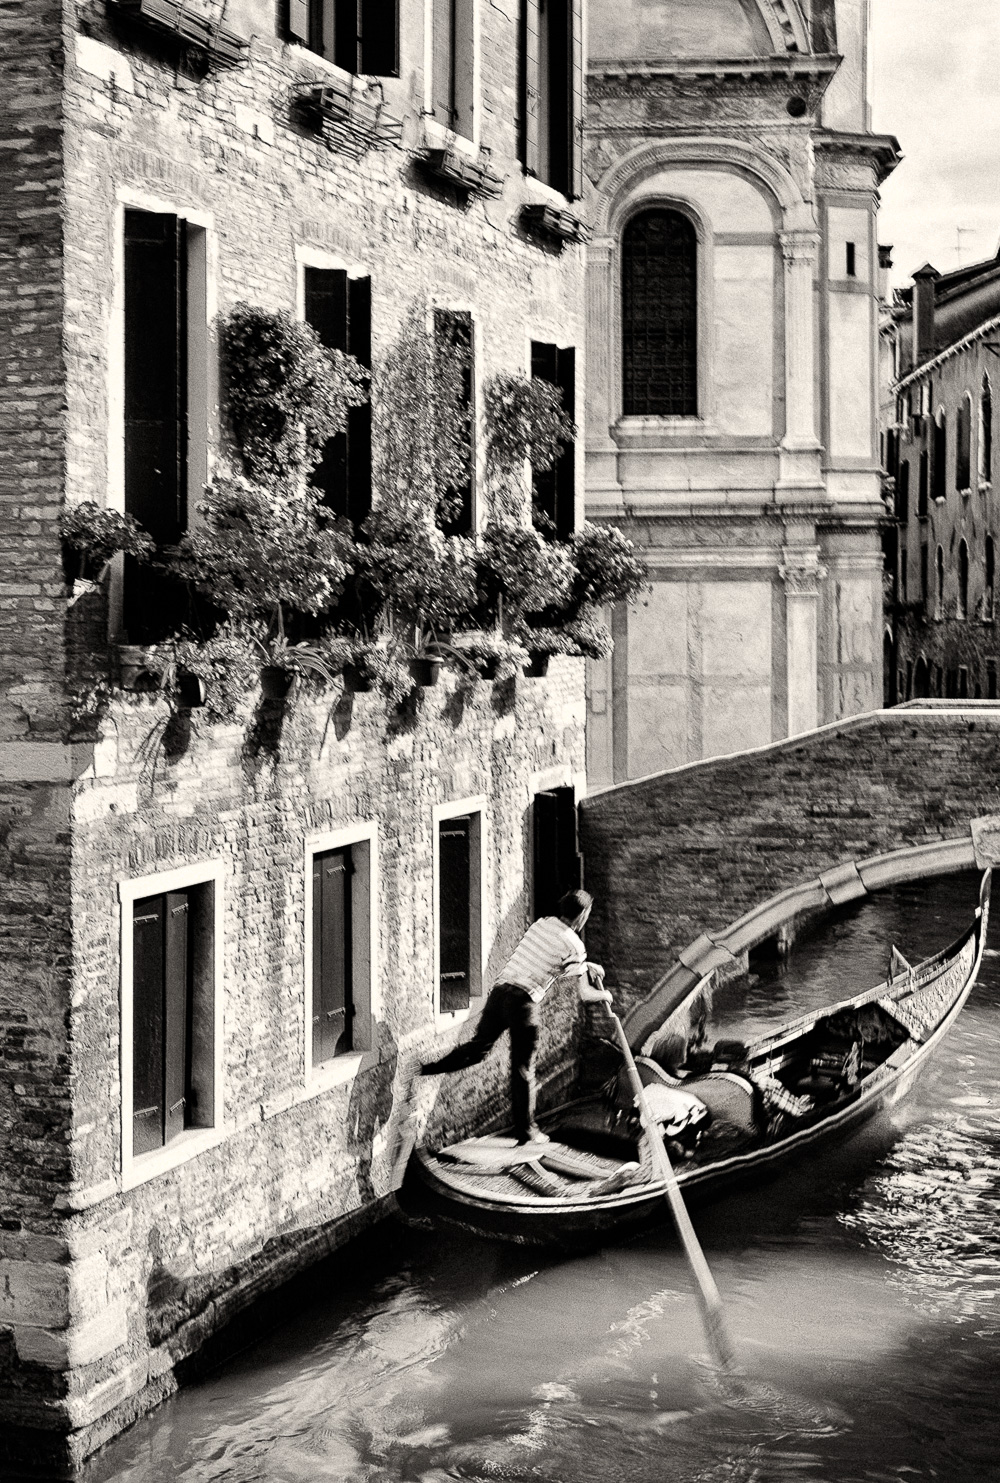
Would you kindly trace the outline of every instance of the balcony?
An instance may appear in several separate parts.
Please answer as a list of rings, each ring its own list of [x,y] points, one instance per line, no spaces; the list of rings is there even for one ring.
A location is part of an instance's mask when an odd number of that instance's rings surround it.
[[[586,243],[592,234],[586,224],[571,211],[546,204],[528,204],[521,208],[520,223],[528,234],[561,245]]]
[[[418,161],[426,172],[446,182],[461,192],[496,198],[503,190],[503,179],[494,172],[490,165],[490,151],[481,145],[474,154],[467,154],[450,141],[443,143],[425,141],[418,154]]]
[[[321,137],[328,149],[358,158],[370,149],[400,143],[403,122],[386,111],[381,83],[346,74],[323,83],[310,86],[296,96],[296,109],[302,122]]]
[[[206,70],[212,68],[232,68],[246,61],[249,48],[248,40],[221,24],[226,6],[216,1],[216,19],[181,0],[108,0],[109,11],[134,27],[167,44],[171,44]]]

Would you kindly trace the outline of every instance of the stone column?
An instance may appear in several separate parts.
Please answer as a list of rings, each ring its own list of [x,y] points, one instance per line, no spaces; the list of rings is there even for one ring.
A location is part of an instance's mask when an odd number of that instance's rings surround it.
[[[611,435],[616,398],[616,381],[619,373],[614,286],[615,255],[613,239],[606,237],[593,240],[587,247],[586,293],[587,305],[586,404],[585,432],[586,436],[586,501],[588,514],[610,516],[623,512],[622,492],[618,480],[617,445]]]
[[[784,262],[785,336],[785,431],[781,447],[781,470],[779,486],[787,495],[799,489],[814,499],[816,487],[822,485],[817,430],[815,376],[815,308],[814,281],[819,243],[819,234],[810,230],[783,232],[780,238]]]
[[[786,600],[786,632],[788,735],[793,736],[818,726],[818,608],[819,582],[827,573],[819,563],[819,547],[783,547],[783,565],[778,569],[785,586]]]

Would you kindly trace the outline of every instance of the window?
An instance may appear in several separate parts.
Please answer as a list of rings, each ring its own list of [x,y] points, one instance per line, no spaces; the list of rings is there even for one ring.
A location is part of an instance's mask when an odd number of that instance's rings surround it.
[[[929,594],[929,564],[928,547],[925,542],[920,549],[920,596],[925,608],[928,602]]]
[[[956,421],[956,490],[965,493],[969,491],[971,483],[971,422],[972,402],[971,397],[967,392],[959,404]]]
[[[535,525],[561,539],[568,539],[575,532],[575,447],[572,441],[564,446],[560,457],[551,469],[532,472],[533,516]],[[547,381],[561,390],[563,407],[571,419],[575,417],[575,350],[541,342],[531,342],[531,376]]]
[[[371,1049],[377,977],[375,963],[377,936],[375,917],[378,894],[377,859],[377,825],[364,823],[308,840],[305,853],[305,880],[306,884],[304,1017],[306,1029],[306,1079],[322,1088],[357,1072],[362,1052]]]
[[[482,994],[482,823],[481,800],[472,800],[480,806],[472,807],[470,803],[446,805],[434,809],[435,845],[435,899],[438,1012],[443,1015],[463,1014],[468,1011],[471,1001]]]
[[[899,464],[896,488],[896,517],[899,522],[904,525],[908,522],[909,514],[909,497],[910,465],[908,460],[903,460]]]
[[[942,620],[944,613],[944,557],[943,548],[939,545],[936,550],[935,567],[936,578],[935,597],[935,609],[934,616],[936,620]]]
[[[698,411],[697,384],[697,242],[694,224],[680,212],[658,208],[640,213],[626,225],[622,246],[623,268],[622,301],[623,327],[623,414],[646,416],[696,416]]]
[[[958,562],[958,592],[956,604],[956,617],[963,620],[967,618],[968,610],[969,555],[967,542],[963,539],[959,543]]]
[[[933,695],[938,698],[942,698],[943,690],[944,673],[941,665],[935,665],[933,672]]]
[[[221,920],[221,866],[197,866],[119,884],[122,907],[122,1171],[127,1187],[176,1163],[219,1138],[221,1128],[221,944],[215,923]]]
[[[581,880],[581,868],[577,837],[577,817],[574,789],[569,785],[535,793],[533,804],[533,904],[535,917],[555,914],[559,900],[566,891],[577,888]]]
[[[982,618],[986,621],[992,621],[994,617],[995,565],[995,551],[993,538],[987,534],[985,541],[985,577]]]
[[[930,694],[930,678],[928,665],[925,657],[921,655],[918,659],[914,670],[913,692],[914,698],[928,698]]]
[[[440,124],[470,139],[473,133],[474,21],[474,0],[433,0],[433,50],[432,67],[433,89],[433,115]]]
[[[583,0],[521,0],[519,31],[519,156],[527,172],[566,195],[578,197],[583,193],[582,152],[583,87]]]
[[[978,478],[980,483],[990,483],[992,479],[992,430],[993,414],[991,385],[988,375],[984,374],[979,404],[978,447]]]
[[[998,699],[997,682],[997,666],[995,660],[988,660],[986,668],[987,680],[986,692],[988,699]]]
[[[126,209],[124,216],[124,257],[123,298],[124,508],[162,545],[176,542],[186,527],[189,474],[189,393],[200,391],[207,417],[207,389],[201,385],[200,367],[189,365],[189,345],[199,309],[204,307],[204,232],[171,213]],[[147,569],[141,574],[129,558],[125,563],[123,626],[132,642],[149,642],[161,637],[176,608],[178,593],[175,584]],[[200,486],[208,469],[200,469],[194,468]]]
[[[845,265],[847,277],[856,277],[856,244],[853,242],[846,242],[846,260]]]
[[[962,699],[968,699],[968,667],[963,665],[958,667],[957,678],[957,698]]]
[[[447,535],[471,533],[474,523],[474,484],[475,462],[474,419],[474,328],[471,314],[466,311],[435,309],[434,314],[435,360],[440,368],[447,368],[447,375],[439,378],[439,394],[451,399],[453,403],[444,413],[454,420],[454,437],[449,440],[454,448],[459,467],[455,482],[442,484],[438,491],[438,523]]]
[[[379,76],[399,76],[399,25],[398,0],[287,0],[286,24],[288,35],[351,73]]]
[[[324,347],[352,354],[364,367],[371,367],[371,279],[351,276],[344,270],[305,266],[304,271],[304,318],[316,331]],[[358,523],[363,520],[371,508],[371,409],[369,403],[349,409],[347,427],[327,443],[321,461],[311,476],[312,484],[323,492],[323,502],[338,514]]]
[[[942,409],[939,413],[933,430],[931,473],[931,493],[934,500],[943,500],[946,495],[947,441],[946,413]]]
[[[929,513],[929,455],[925,448],[919,455],[918,480],[918,519],[927,520]]]

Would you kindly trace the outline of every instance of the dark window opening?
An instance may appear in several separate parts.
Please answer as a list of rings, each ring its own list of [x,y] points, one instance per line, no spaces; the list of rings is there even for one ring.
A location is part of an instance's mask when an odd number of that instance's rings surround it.
[[[964,539],[960,542],[958,556],[958,591],[956,607],[956,615],[958,619],[966,619],[968,610],[969,560],[968,545]]]
[[[957,677],[957,698],[962,699],[968,699],[968,667],[959,665]]]
[[[912,698],[913,690],[913,672],[914,668],[912,660],[908,660],[906,664],[905,683],[905,699],[908,700]]]
[[[399,23],[398,0],[286,0],[286,24],[288,35],[351,73],[378,76],[399,76]]]
[[[929,596],[929,561],[928,548],[927,544],[922,544],[920,550],[920,595],[921,601],[926,607]]]
[[[212,1114],[213,1015],[212,1010],[212,885],[203,885],[135,900],[133,904],[132,1027],[132,1151],[135,1156],[161,1148],[193,1125],[211,1126]]]
[[[438,508],[438,523],[446,535],[470,534],[474,521],[473,500],[475,465],[474,414],[474,330],[472,316],[468,311],[434,310],[435,363],[442,369],[447,368],[447,376],[439,376],[439,394],[457,398],[457,404],[446,410],[454,423],[455,451],[462,470],[454,482],[442,482],[437,490]]]
[[[927,519],[929,514],[929,454],[925,448],[919,455],[918,480],[918,519]]]
[[[924,657],[920,656],[917,661],[914,672],[913,691],[914,698],[930,698],[930,677],[928,664]]]
[[[367,277],[349,277],[346,271],[306,267],[304,271],[304,318],[315,329],[324,347],[352,354],[366,369],[371,367],[371,280]],[[337,514],[359,524],[371,509],[371,406],[367,403],[349,410],[346,430],[329,440],[311,477],[312,485],[322,491],[323,502]]]
[[[978,474],[980,481],[986,483],[992,481],[993,435],[993,414],[991,384],[988,376],[984,374],[980,399],[979,422]]]
[[[440,821],[439,828],[439,1003],[442,1014],[468,1009],[472,995],[473,904],[472,899],[473,874],[472,849],[473,823],[471,815]]]
[[[906,546],[901,546],[900,551],[899,576],[900,596],[902,602],[906,603],[908,599],[908,554]]]
[[[313,856],[312,1065],[318,1065],[352,1049],[355,1010],[353,976],[352,913],[352,886],[353,864],[351,847],[321,852]]]
[[[567,539],[573,535],[576,526],[575,505],[575,445],[571,442],[566,444],[552,469],[532,471],[533,519],[536,527],[561,539]],[[571,419],[575,419],[575,350],[541,342],[531,342],[531,375],[561,389],[563,407]]]
[[[657,416],[697,416],[697,240],[693,223],[679,212],[654,208],[635,217],[627,224],[622,241],[623,273],[622,296],[623,323],[624,415]]]
[[[936,564],[935,619],[941,619],[944,615],[944,557],[943,548],[939,545],[936,551]]]
[[[934,500],[942,500],[946,497],[947,453],[947,431],[945,414],[942,412],[934,425],[932,448],[931,479],[931,493]]]
[[[161,544],[174,544],[186,528],[188,433],[187,400],[187,227],[184,221],[170,214],[125,210],[124,240],[124,508]],[[166,633],[177,606],[178,586],[157,573],[140,569],[128,558],[125,564],[123,626],[132,642],[151,642]]]
[[[854,278],[856,275],[856,244],[853,242],[846,242],[846,276]]]
[[[992,620],[994,615],[995,559],[995,551],[994,542],[992,536],[987,536],[985,542],[985,577],[983,607],[983,620]]]
[[[466,137],[471,137],[473,128],[473,16],[474,12],[472,0],[433,0],[433,113],[439,123]]]
[[[581,880],[581,860],[578,847],[576,802],[573,787],[566,786],[536,793],[533,805],[533,902],[535,917],[556,915],[559,900],[565,892],[579,887]]]
[[[995,661],[987,661],[986,673],[987,675],[987,699],[998,699],[997,684],[997,667]]]
[[[971,482],[971,399],[966,395],[958,405],[956,422],[956,489],[963,492],[969,490]]]
[[[909,461],[904,460],[899,463],[896,485],[896,494],[895,499],[897,520],[902,524],[907,524],[909,516],[909,500],[910,466]]]
[[[582,0],[521,0],[519,28],[519,156],[527,172],[568,196],[582,195],[582,119],[583,113]]]

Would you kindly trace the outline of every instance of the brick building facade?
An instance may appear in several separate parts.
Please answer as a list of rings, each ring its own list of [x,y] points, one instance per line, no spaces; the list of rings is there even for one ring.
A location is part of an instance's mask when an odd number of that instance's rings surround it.
[[[871,132],[868,87],[868,0],[668,0],[654,11],[631,0],[595,0],[591,7],[586,147],[593,240],[588,252],[587,508],[595,518],[629,522],[646,550],[653,583],[648,601],[617,618],[615,654],[592,668],[589,743],[592,782],[617,782],[701,758],[762,744],[877,705],[881,694],[881,574],[876,352],[878,187],[899,158],[895,139]]]
[[[470,326],[475,407],[488,375],[556,365],[565,395],[582,405],[582,249],[570,203],[580,186],[581,19],[577,5],[525,7],[521,21],[497,6],[363,0],[348,30],[340,7],[315,1],[30,0],[0,9],[0,788],[3,959],[0,971],[0,1457],[50,1473],[89,1452],[172,1389],[174,1366],[247,1302],[302,1262],[332,1249],[384,1206],[400,1088],[415,1060],[453,1039],[531,913],[536,796],[563,812],[583,786],[583,661],[554,659],[548,678],[459,685],[453,675],[394,713],[380,695],[337,691],[213,723],[162,698],[113,690],[82,721],[71,699],[80,671],[134,632],[121,571],[75,603],[63,577],[58,515],[81,500],[140,512],[175,536],[220,451],[218,321],[238,300],[310,316],[310,293],[349,305],[350,349],[378,364],[410,309],[451,311]],[[187,1037],[187,1062],[144,1108],[142,1016],[134,995],[153,954],[166,986],[160,1035]],[[502,1066],[496,1058],[482,1072],[425,1089],[431,1131],[459,1130],[494,1111]],[[313,959],[339,941],[354,1020],[349,1041],[313,1027]],[[468,1009],[442,983],[443,894],[460,892]],[[581,459],[561,492],[563,527],[582,515]],[[553,1008],[542,1065],[570,1031],[572,1004]],[[473,478],[472,529],[487,518],[481,479]],[[441,861],[456,848],[466,864],[456,887]],[[148,386],[176,412],[143,408]]]
[[[886,317],[882,332],[888,380],[883,406],[883,435],[886,467],[894,482],[895,525],[888,534],[886,642],[890,702],[925,696],[996,699],[1000,650],[996,636],[995,565],[1000,516],[995,474],[1000,417],[1000,257],[940,275],[928,264]]]

